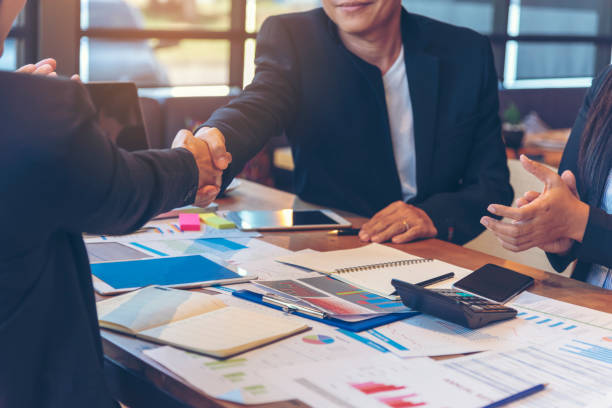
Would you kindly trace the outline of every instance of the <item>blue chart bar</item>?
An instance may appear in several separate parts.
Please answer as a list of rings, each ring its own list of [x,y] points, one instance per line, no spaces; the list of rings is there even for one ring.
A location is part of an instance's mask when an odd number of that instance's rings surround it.
[[[380,308],[395,308],[402,305],[397,302],[390,302],[388,303],[379,303],[375,305],[379,307]]]
[[[564,322],[558,322],[553,324],[552,324],[548,327],[556,327],[560,326],[564,324]]]
[[[539,316],[531,316],[525,319],[526,320],[534,320],[539,318]]]
[[[527,314],[526,312],[521,312],[517,314],[517,316],[521,316]]]
[[[578,326],[572,325],[569,326],[564,328],[563,330],[567,330],[565,331],[571,330],[577,327]]]
[[[566,352],[577,355],[600,361],[608,364],[612,364],[612,349],[607,348],[596,345],[582,341],[578,340],[573,340],[572,344],[568,344],[560,348],[560,350]]]
[[[549,318],[545,318],[547,319],[544,319],[540,321],[537,322],[537,324],[543,324],[551,321],[551,319]]]

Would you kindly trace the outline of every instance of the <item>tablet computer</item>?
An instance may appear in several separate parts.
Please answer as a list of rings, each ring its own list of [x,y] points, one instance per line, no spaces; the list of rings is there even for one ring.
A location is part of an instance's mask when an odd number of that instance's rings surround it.
[[[233,222],[241,229],[246,231],[255,230],[294,230],[317,229],[329,229],[346,228],[351,227],[351,223],[331,210],[299,210],[286,209],[277,211],[245,211],[229,212],[224,216]]]
[[[106,262],[91,264],[94,287],[97,292],[103,295],[111,295],[130,291],[151,285],[163,286],[177,288],[188,288],[239,283],[247,282],[256,279],[256,276],[250,276],[243,272],[235,272],[200,255],[153,258],[126,261]]]
[[[96,110],[97,122],[106,136],[119,147],[129,151],[145,150],[149,147],[136,86],[131,82],[93,82],[85,84]]]

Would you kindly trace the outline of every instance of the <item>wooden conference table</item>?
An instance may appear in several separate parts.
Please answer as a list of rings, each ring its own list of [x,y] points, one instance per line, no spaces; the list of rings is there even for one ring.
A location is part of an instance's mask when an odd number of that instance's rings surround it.
[[[161,406],[226,407],[240,407],[241,405],[215,400],[181,381],[179,377],[143,354],[143,350],[157,345],[102,329],[102,338],[109,380],[115,396],[132,408]],[[612,313],[612,294],[607,291],[576,281],[438,240],[432,239],[413,243],[393,246],[419,256],[439,259],[465,268],[476,269],[487,263],[498,264],[534,277],[537,283],[529,290],[537,294],[606,312]],[[242,181],[241,187],[217,201],[221,210],[252,209],[275,210],[289,208],[302,209],[317,208],[300,200],[296,196],[247,181]],[[310,248],[321,251],[352,248],[365,245],[353,236],[333,236],[324,231],[309,231],[305,232],[285,232],[263,233],[262,240],[294,251]],[[275,407],[302,407],[307,406],[296,400],[269,405]],[[359,228],[366,219],[339,212]],[[104,299],[98,295],[98,300]]]

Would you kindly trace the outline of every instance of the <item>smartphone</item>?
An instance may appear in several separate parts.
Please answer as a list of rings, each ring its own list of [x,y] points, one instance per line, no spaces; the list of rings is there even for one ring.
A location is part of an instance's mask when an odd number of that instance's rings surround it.
[[[484,298],[499,303],[505,303],[526,289],[534,283],[534,278],[519,273],[509,269],[492,264],[487,264],[460,280],[456,282],[453,286],[458,289]]]

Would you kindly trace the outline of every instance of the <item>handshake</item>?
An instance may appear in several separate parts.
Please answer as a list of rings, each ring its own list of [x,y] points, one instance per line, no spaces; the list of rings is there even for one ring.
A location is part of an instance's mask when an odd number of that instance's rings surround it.
[[[223,135],[217,128],[201,128],[195,136],[189,130],[180,130],[173,141],[172,148],[184,148],[192,153],[198,168],[198,190],[194,205],[201,207],[206,207],[216,198],[220,191],[223,171],[228,167],[232,160],[231,154],[226,151],[225,144],[225,140]]]

